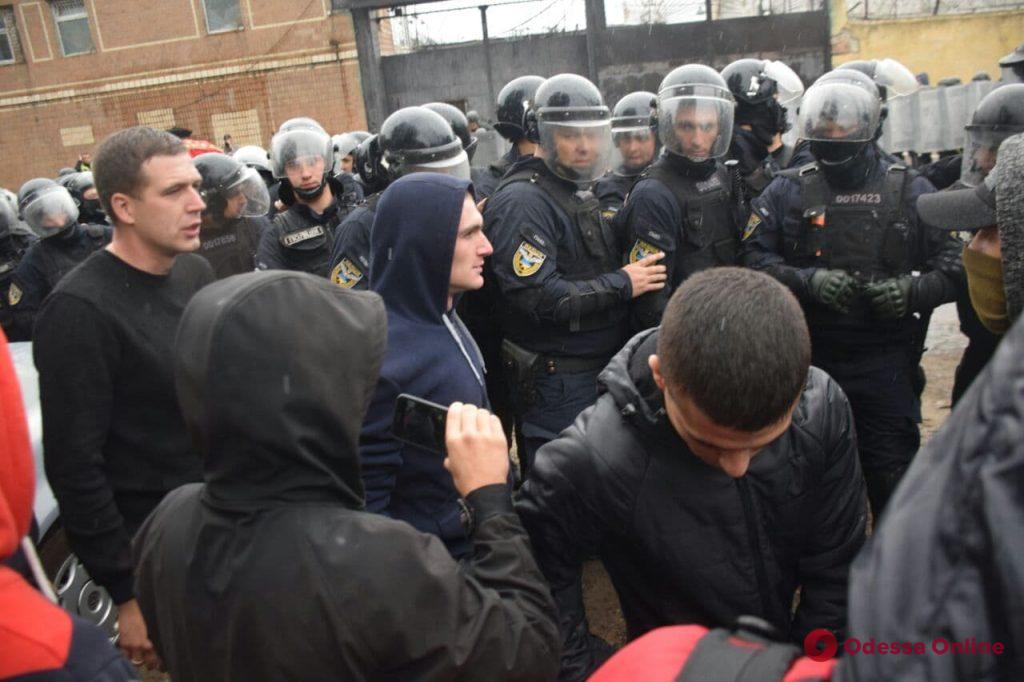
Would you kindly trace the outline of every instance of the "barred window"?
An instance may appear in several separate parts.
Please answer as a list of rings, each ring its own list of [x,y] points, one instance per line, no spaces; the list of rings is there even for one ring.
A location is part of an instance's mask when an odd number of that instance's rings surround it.
[[[203,0],[208,34],[237,30],[242,28],[241,14],[238,0]]]
[[[68,56],[89,53],[94,51],[89,25],[88,15],[85,7],[84,0],[52,0],[51,5],[63,56]]]
[[[0,8],[0,64],[11,64],[20,61],[20,47],[18,39],[16,24],[13,7],[9,6],[4,6]]]

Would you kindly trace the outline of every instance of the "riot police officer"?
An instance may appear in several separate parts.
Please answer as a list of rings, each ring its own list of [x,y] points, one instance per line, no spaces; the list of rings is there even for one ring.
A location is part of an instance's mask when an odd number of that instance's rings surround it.
[[[693,63],[676,68],[663,79],[658,93],[657,120],[660,140],[666,151],[637,181],[617,219],[624,235],[625,260],[631,263],[641,262],[652,254],[663,253],[668,282],[664,288],[641,297],[633,302],[631,316],[634,329],[645,329],[659,324],[662,312],[673,291],[691,274],[709,267],[734,264],[745,210],[731,174],[720,159],[727,153],[732,136],[734,101],[722,77],[710,67]]]
[[[59,178],[57,182],[67,188],[79,210],[79,222],[107,226],[109,222],[100,202],[91,170],[69,174]]]
[[[953,300],[963,274],[958,239],[920,224],[916,210],[917,197],[934,189],[927,181],[905,167],[882,158],[875,142],[882,102],[873,81],[854,70],[840,70],[809,88],[802,102],[797,126],[818,163],[779,176],[754,203],[742,244],[744,263],[774,276],[793,290],[803,305],[811,335],[813,364],[827,371],[842,386],[852,405],[862,465],[876,520],[920,445],[920,402],[914,386],[918,340],[924,332],[919,315],[926,315],[936,306]]]
[[[8,305],[8,289],[13,275],[17,267],[28,248],[37,241],[36,236],[19,221],[16,213],[6,200],[0,200],[0,325],[9,338],[11,333],[11,326],[10,309]]]
[[[257,145],[246,145],[236,150],[230,155],[236,160],[257,172],[267,186],[270,203],[266,216],[268,221],[273,219],[277,212],[276,205],[278,201],[279,187],[279,182],[275,179],[270,167],[270,161],[268,151]],[[267,223],[268,228],[271,223]]]
[[[728,158],[738,162],[737,169],[743,179],[745,195],[749,199],[758,196],[778,172],[787,167],[793,150],[783,143],[782,136],[790,127],[787,118],[788,108],[796,105],[804,89],[799,77],[786,65],[777,61],[753,59],[739,59],[722,69],[721,74],[736,101],[735,122]]]
[[[1000,59],[998,63],[1001,69],[1001,81],[1004,83],[1024,83],[1024,43],[1012,52]]]
[[[490,196],[511,166],[522,157],[533,155],[535,148],[535,143],[526,137],[524,117],[531,106],[537,89],[545,80],[538,76],[528,75],[515,78],[505,85],[498,94],[496,106],[497,121],[493,127],[500,135],[511,143],[511,149],[497,162],[489,165],[481,175],[474,181],[477,197],[482,199]]]
[[[606,219],[612,219],[622,206],[626,196],[641,173],[653,162],[658,150],[657,136],[652,124],[656,95],[646,91],[638,91],[627,94],[617,102],[612,112],[612,133],[614,148],[612,169],[595,182],[593,190],[598,199]]]
[[[26,182],[18,192],[19,211],[25,222],[40,238],[26,252],[13,274],[7,293],[10,318],[10,341],[30,340],[35,316],[42,302],[63,276],[92,253],[108,244],[112,236],[111,227],[79,223],[79,210],[67,189],[46,178],[38,178]]]
[[[330,278],[337,284],[346,288],[367,289],[369,284],[370,252],[370,234],[380,193],[393,181],[406,174],[417,172],[435,172],[449,174],[465,179],[470,179],[469,159],[460,140],[443,116],[423,107],[416,106],[401,109],[390,115],[382,124],[379,135],[364,142],[357,151],[357,170],[376,191],[352,212],[339,229],[331,258]]]
[[[258,248],[256,261],[258,269],[278,269],[297,270],[325,276],[330,272],[330,257],[335,229],[349,212],[357,199],[361,199],[361,189],[344,186],[330,175],[333,164],[333,146],[330,138],[319,124],[308,118],[296,118],[285,122],[272,139],[270,156],[273,175],[280,180],[279,198],[288,209],[274,216],[272,228],[264,233]]]
[[[198,253],[208,260],[218,279],[254,270],[256,253],[262,233],[270,229],[266,215],[270,198],[266,184],[255,170],[224,154],[208,153],[195,158],[194,163],[202,178],[199,192],[206,206],[202,213],[201,244]]]
[[[537,89],[533,108],[526,114],[526,136],[538,146],[533,157],[525,157],[511,167],[484,208],[485,230],[494,247],[487,276],[496,282],[500,298],[503,368],[508,374],[521,440],[520,457],[528,469],[538,448],[570,424],[578,413],[597,399],[597,375],[627,338],[627,302],[633,297],[664,286],[664,267],[656,264],[657,255],[621,268],[620,249],[611,227],[602,217],[596,197],[584,189],[606,171],[611,150],[611,114],[597,88],[588,79],[568,73],[549,78]]]

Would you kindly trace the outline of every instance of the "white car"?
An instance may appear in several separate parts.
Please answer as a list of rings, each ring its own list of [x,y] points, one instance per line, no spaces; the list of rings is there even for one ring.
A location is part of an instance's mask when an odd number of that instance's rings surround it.
[[[39,551],[43,564],[52,580],[61,606],[68,611],[100,626],[114,642],[117,637],[117,610],[110,597],[104,589],[92,581],[79,561],[70,551],[59,522],[59,508],[46,478],[43,461],[41,410],[39,400],[38,376],[33,362],[31,342],[9,343],[9,349],[19,380],[34,456],[36,480],[34,515],[38,527]]]

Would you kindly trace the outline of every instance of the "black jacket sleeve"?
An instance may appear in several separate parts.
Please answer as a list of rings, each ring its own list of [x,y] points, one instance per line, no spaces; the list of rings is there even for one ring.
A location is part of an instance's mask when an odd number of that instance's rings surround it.
[[[69,294],[58,293],[48,299],[38,317],[33,350],[35,363],[38,370],[43,427],[44,462],[47,478],[60,507],[61,518],[71,546],[93,578],[108,590],[117,604],[132,599],[132,570],[129,536],[106,474],[102,449],[107,435],[113,398],[113,372],[119,352],[119,340],[91,304]]]
[[[408,529],[408,541],[374,545],[382,556],[366,558],[376,568],[365,595],[365,604],[376,604],[363,640],[377,670],[387,671],[387,679],[441,679],[541,681],[555,679],[558,670],[559,640],[551,596],[532,555],[528,538],[512,507],[507,485],[483,487],[468,496],[467,501],[476,519],[473,556],[464,565],[455,564],[440,539]]]
[[[516,509],[529,534],[539,563],[551,587],[559,611],[559,625],[563,641],[562,667],[560,676],[561,680],[584,680],[609,657],[612,651],[608,644],[590,633],[584,609],[581,574],[583,561],[597,553],[604,533],[601,521],[601,510],[591,509],[583,495],[595,485],[595,480],[579,465],[592,457],[582,439],[582,433],[574,426],[561,437],[545,445],[539,450],[533,467],[516,500]],[[620,508],[627,501],[609,499],[609,506]]]
[[[786,220],[785,210],[789,204],[799,206],[799,191],[787,177],[776,177],[762,194],[751,202],[751,214],[746,225],[740,244],[741,261],[744,266],[764,272],[774,277],[789,288],[801,301],[808,298],[808,284],[816,268],[799,268],[787,264],[783,254]]]
[[[664,310],[674,290],[677,240],[682,224],[682,216],[676,200],[659,181],[648,179],[641,181],[634,187],[617,219],[623,228],[625,253],[622,260],[627,263],[635,262],[652,247],[665,253],[665,258],[659,263],[666,267],[666,286],[659,290],[648,292],[634,299],[631,304],[631,327],[637,331],[659,325]]]
[[[822,387],[823,415],[830,422],[820,427],[819,432],[827,435],[823,447],[825,453],[823,473],[813,493],[821,501],[811,507],[819,511],[814,518],[808,519],[809,531],[797,565],[799,579],[802,586],[800,601],[792,624],[791,641],[801,642],[812,629],[823,628],[832,630],[841,641],[845,629],[847,610],[847,590],[849,566],[865,541],[867,512],[866,488],[859,463],[852,411],[846,397],[834,381],[819,373],[824,382]]]

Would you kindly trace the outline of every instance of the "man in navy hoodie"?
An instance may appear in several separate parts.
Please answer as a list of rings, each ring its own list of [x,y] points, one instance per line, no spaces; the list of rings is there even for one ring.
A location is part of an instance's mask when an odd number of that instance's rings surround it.
[[[388,515],[441,538],[454,557],[461,558],[471,553],[465,515],[450,474],[444,469],[443,456],[396,440],[391,429],[397,395],[405,392],[445,406],[457,401],[488,408],[484,363],[476,344],[454,310],[460,293],[483,287],[482,265],[493,249],[482,231],[483,219],[476,207],[472,183],[451,176],[432,173],[416,173],[398,179],[381,196],[372,228],[370,288],[383,297],[388,317],[387,351],[376,390],[360,435],[360,452],[367,510]]]

